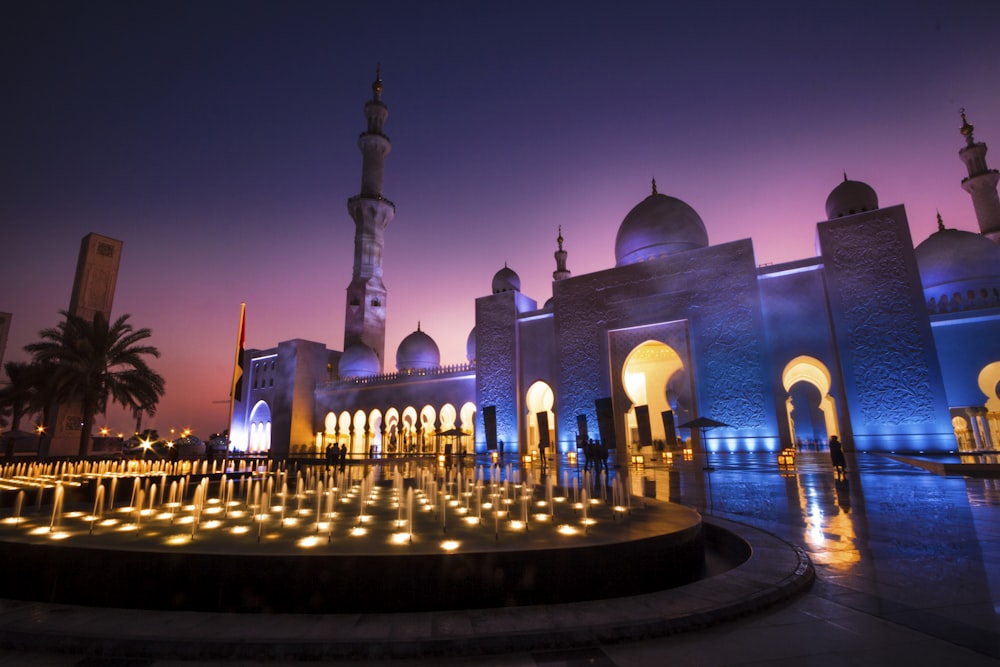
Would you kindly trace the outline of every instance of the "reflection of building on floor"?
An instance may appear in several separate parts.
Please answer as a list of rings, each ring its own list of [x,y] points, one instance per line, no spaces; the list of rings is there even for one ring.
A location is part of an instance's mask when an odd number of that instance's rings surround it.
[[[881,207],[871,186],[844,178],[826,200],[827,219],[815,225],[818,255],[777,265],[757,266],[751,239],[710,246],[705,224],[691,206],[655,189],[625,216],[615,237],[615,266],[583,276],[570,275],[561,227],[558,234],[552,297],[541,304],[521,292],[519,275],[506,265],[493,276],[490,293],[475,300],[475,326],[468,338],[466,362],[442,366],[436,343],[420,326],[398,346],[395,373],[386,370],[384,327],[388,293],[382,281],[382,249],[395,206],[383,196],[384,164],[391,144],[382,131],[388,114],[379,78],[364,109],[368,127],[358,140],[363,159],[361,192],[347,203],[356,227],[354,274],[348,290],[343,352],[306,340],[287,340],[270,349],[249,351],[249,375],[232,426],[234,447],[283,455],[315,455],[334,442],[354,455],[480,451],[504,440],[508,453],[534,454],[544,445],[565,453],[591,438],[615,441],[619,463],[638,451],[670,447],[681,438],[693,438],[696,451],[741,450],[777,451],[799,440],[822,442],[837,434],[849,449],[950,451],[956,448],[987,450],[999,442],[1000,394],[1000,201],[997,196],[997,172],[985,166],[985,144],[975,142],[963,115],[961,158],[970,172],[962,184],[971,194],[981,234],[940,227],[914,249],[904,206]],[[701,432],[677,428],[703,415],[726,425]]]

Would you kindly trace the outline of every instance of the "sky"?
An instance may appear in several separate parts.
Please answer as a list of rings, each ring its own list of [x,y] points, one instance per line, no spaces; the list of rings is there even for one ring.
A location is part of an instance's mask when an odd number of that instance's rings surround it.
[[[262,349],[296,337],[342,349],[346,289],[351,279],[354,227],[345,202],[360,191],[361,156],[356,144],[377,63],[381,66],[392,151],[386,159],[384,195],[397,206],[387,231],[383,261],[387,298],[386,370],[393,370],[396,347],[418,325],[438,342],[443,363],[463,363],[477,297],[489,294],[493,274],[506,263],[520,275],[523,293],[542,304],[549,297],[559,225],[574,276],[612,267],[617,226],[657,180],[658,191],[687,201],[703,218],[712,244],[752,237],[759,265],[815,256],[815,223],[825,219],[825,197],[845,176],[871,184],[883,205],[905,204],[915,245],[935,231],[938,210],[948,227],[978,231],[971,202],[962,188],[960,108],[966,108],[977,139],[995,148],[987,162],[1000,168],[1000,2],[821,2],[294,2],[149,0],[143,2],[11,0],[0,5],[0,189],[0,311],[14,314],[3,360],[28,360],[22,349],[68,307],[80,239],[91,231],[125,242],[112,315],[128,314],[135,327],[149,327],[161,357],[151,363],[166,379],[166,393],[149,425],[163,432],[191,428],[202,437],[225,428],[240,303],[246,302],[246,347]],[[98,422],[129,433],[132,421],[116,409]]]

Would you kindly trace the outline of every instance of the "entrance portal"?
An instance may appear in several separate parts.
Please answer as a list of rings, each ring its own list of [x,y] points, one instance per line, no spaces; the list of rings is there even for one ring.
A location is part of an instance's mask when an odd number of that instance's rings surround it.
[[[820,360],[807,356],[800,356],[787,363],[782,375],[783,386],[787,393],[786,402],[787,415],[792,445],[801,440],[825,443],[833,436],[840,436],[835,400],[830,394],[832,382],[830,372]]]
[[[684,368],[680,355],[671,347],[661,342],[648,340],[635,347],[624,361],[622,372],[622,385],[631,405],[625,415],[626,439],[629,446],[651,445],[659,441],[664,443],[668,440],[661,416],[664,411],[676,410],[677,396],[671,396],[671,379]],[[645,425],[640,425],[636,416],[636,406],[648,406],[650,442],[642,442]]]

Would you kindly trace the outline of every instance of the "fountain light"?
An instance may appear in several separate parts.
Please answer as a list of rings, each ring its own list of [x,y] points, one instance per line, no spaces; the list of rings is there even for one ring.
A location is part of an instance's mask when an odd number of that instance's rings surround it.
[[[537,521],[546,522],[550,520],[551,516],[550,514],[542,513],[538,513],[533,515],[534,520]]]
[[[299,547],[308,548],[317,546],[321,544],[321,540],[318,536],[312,535],[301,538],[297,543]]]
[[[364,536],[367,532],[367,528],[360,526],[354,526],[349,530],[349,534],[354,537],[359,537]]]
[[[217,528],[222,525],[222,522],[218,520],[210,520],[202,523],[200,527],[202,529],[213,529]]]
[[[412,538],[410,533],[399,532],[391,534],[390,543],[397,545],[408,544]]]
[[[460,547],[460,542],[453,540],[446,540],[440,544],[441,549],[448,552],[452,552],[456,550]]]
[[[563,535],[576,535],[579,531],[574,527],[566,524],[562,524],[557,528],[557,532]]]
[[[235,526],[231,528],[230,532],[235,535],[245,534],[249,532],[249,527],[244,525],[239,526]]]
[[[480,523],[480,519],[476,517],[471,516],[467,516],[462,519],[468,524],[471,525],[476,525]]]
[[[525,527],[525,523],[519,520],[513,520],[509,522],[509,527],[513,530],[523,530]]]

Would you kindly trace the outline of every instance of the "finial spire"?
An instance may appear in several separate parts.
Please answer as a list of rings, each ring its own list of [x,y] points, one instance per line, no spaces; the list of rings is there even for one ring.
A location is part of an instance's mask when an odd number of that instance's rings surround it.
[[[846,173],[846,170],[843,171],[843,176],[844,182],[846,182],[848,181],[848,177]]]
[[[417,332],[420,332],[421,330],[421,324],[419,320],[418,321],[417,328]]]
[[[945,226],[944,226],[942,217],[939,211],[938,211],[936,216],[937,220],[938,227],[938,231],[945,231]]]
[[[652,195],[658,195],[656,182],[655,178],[652,178]]]
[[[372,84],[372,88],[375,101],[380,101],[380,98],[382,90],[382,82],[380,74],[380,62],[378,62],[376,70],[376,79]]]
[[[557,238],[558,248],[554,255],[556,262],[556,269],[553,273],[553,280],[556,281],[571,277],[571,272],[567,269],[566,264],[568,254],[563,248],[564,239],[561,230],[561,225],[559,225]]]
[[[962,121],[962,125],[959,132],[965,137],[968,145],[972,145],[974,142],[973,136],[974,126],[968,123],[966,116],[966,111],[964,107],[960,109]]]

